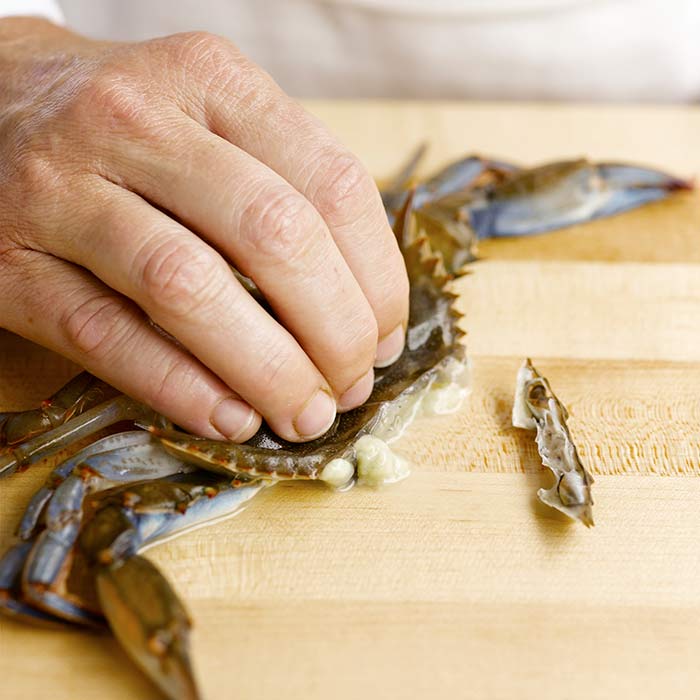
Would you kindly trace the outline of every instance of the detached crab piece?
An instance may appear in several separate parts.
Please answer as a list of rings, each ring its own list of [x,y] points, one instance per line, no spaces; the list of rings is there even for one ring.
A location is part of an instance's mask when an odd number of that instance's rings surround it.
[[[591,486],[594,479],[583,466],[566,423],[568,413],[551,389],[548,381],[539,374],[528,358],[518,372],[512,418],[513,427],[537,431],[536,442],[543,464],[555,474],[556,482],[552,488],[539,490],[537,495],[541,501],[589,527],[593,526]]]
[[[537,234],[621,213],[666,198],[670,192],[692,189],[692,184],[657,170],[622,164],[596,164],[583,159],[549,164],[515,173],[499,184],[492,185],[474,193],[473,201],[466,204],[462,211],[479,239]]]

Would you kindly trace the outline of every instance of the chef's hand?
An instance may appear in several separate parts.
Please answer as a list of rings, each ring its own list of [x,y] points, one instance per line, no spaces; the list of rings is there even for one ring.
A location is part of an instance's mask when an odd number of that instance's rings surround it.
[[[373,182],[359,162],[320,123],[280,90],[270,77],[225,40],[205,33],[182,34],[137,44],[94,42],[35,18],[0,19],[0,324],[60,353],[197,434],[240,441],[254,435],[263,416],[280,436],[298,442],[325,433],[336,413],[364,403],[372,389],[373,367],[391,363],[402,350],[408,310],[408,284],[403,263]],[[228,263],[255,281],[274,311],[275,319],[259,306],[234,277]]]

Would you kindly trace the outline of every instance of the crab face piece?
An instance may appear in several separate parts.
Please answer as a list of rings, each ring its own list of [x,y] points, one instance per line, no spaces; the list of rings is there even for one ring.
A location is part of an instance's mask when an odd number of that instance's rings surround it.
[[[543,465],[549,468],[555,476],[555,484],[549,489],[540,489],[537,494],[542,502],[589,527],[593,526],[591,486],[594,479],[583,465],[567,425],[568,412],[553,392],[547,380],[540,375],[528,358],[518,372],[512,417],[512,426],[536,431],[536,442]]]

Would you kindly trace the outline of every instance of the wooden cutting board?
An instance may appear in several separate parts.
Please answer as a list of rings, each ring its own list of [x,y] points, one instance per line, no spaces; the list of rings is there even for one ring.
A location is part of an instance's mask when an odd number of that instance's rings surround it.
[[[481,261],[458,283],[474,370],[474,392],[458,415],[418,423],[400,445],[416,465],[411,478],[395,487],[338,494],[318,485],[293,483],[271,488],[238,518],[194,533],[150,551],[149,555],[166,571],[189,606],[195,623],[194,657],[207,700],[250,699],[471,698],[475,700],[656,698],[695,699],[700,696],[700,313],[700,196],[691,193],[617,218],[526,240],[484,244]],[[578,155],[652,163],[686,176],[700,172],[700,113],[699,109],[371,103],[310,103],[379,176],[389,174],[419,140],[431,141],[428,168],[472,150],[528,163]],[[46,631],[0,620],[0,674],[3,699],[159,698],[110,637],[75,631]],[[508,425],[515,370],[526,355],[532,356],[572,412],[571,427],[583,458],[595,477],[595,529],[587,531],[537,503],[534,492],[547,481],[530,437]],[[30,407],[77,371],[68,362],[8,334],[0,335],[0,409]],[[45,478],[46,467],[40,466],[0,483],[0,547],[6,545],[29,496]]]

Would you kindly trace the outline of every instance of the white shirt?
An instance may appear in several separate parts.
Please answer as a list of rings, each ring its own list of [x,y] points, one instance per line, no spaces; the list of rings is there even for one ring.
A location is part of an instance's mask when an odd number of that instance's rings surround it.
[[[100,38],[135,40],[192,29],[205,29],[231,38],[245,53],[268,70],[287,91],[297,96],[592,100],[689,102],[700,100],[700,0],[60,0],[67,24],[77,31]],[[0,14],[39,13],[57,21],[58,5],[51,0],[0,0]]]

